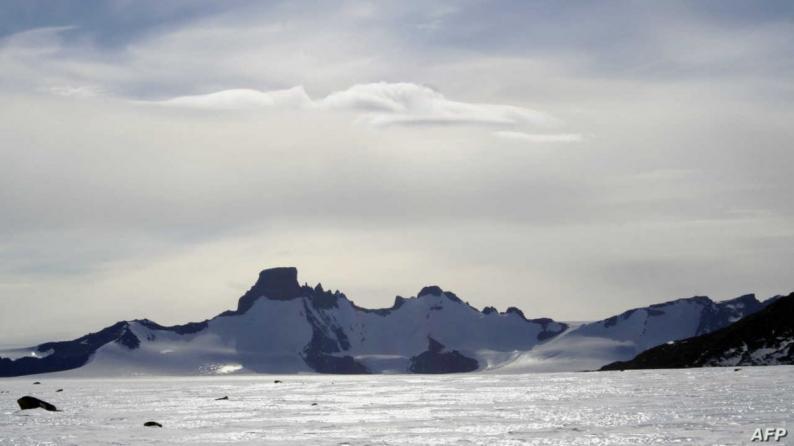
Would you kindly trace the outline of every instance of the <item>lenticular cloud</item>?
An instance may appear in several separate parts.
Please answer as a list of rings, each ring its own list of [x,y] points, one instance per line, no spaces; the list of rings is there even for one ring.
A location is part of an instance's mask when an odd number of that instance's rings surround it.
[[[264,91],[249,89],[233,89],[200,95],[184,96],[148,103],[156,105],[213,110],[247,110],[265,108],[310,109],[353,112],[358,115],[361,121],[374,126],[413,125],[465,125],[509,127],[526,125],[537,126],[553,126],[559,123],[557,119],[543,112],[512,105],[462,102],[449,99],[439,92],[428,87],[412,83],[379,83],[358,84],[344,90],[333,92],[322,99],[314,100],[306,92],[302,86],[279,90]]]
[[[298,86],[289,89],[266,91],[262,91],[251,89],[231,89],[202,95],[182,96],[153,103],[166,106],[215,110],[241,110],[278,107],[301,108],[310,106],[312,102],[302,86]]]

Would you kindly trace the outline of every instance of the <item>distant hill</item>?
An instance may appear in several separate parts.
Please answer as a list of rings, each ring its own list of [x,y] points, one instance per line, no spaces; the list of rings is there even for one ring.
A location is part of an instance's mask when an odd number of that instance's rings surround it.
[[[703,335],[661,345],[643,352],[629,361],[615,362],[604,366],[602,370],[700,367],[717,366],[738,366],[794,364],[794,293],[776,299],[763,309],[719,330]]]

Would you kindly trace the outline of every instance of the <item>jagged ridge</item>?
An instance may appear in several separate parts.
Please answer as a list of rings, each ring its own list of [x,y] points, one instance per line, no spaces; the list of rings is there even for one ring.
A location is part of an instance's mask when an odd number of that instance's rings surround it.
[[[475,356],[479,351],[502,352],[525,350],[564,331],[568,326],[546,318],[530,320],[514,307],[502,314],[494,311],[479,312],[452,293],[437,286],[426,286],[413,298],[396,297],[392,308],[368,309],[357,306],[339,291],[325,291],[322,286],[299,285],[296,268],[273,268],[262,271],[253,287],[240,298],[236,309],[227,311],[209,320],[168,327],[146,319],[120,322],[97,333],[71,341],[41,344],[33,349],[41,357],[0,358],[0,377],[68,370],[84,366],[95,356],[111,356],[118,361],[128,361],[132,369],[140,363],[165,361],[191,348],[190,344],[203,345],[210,337],[220,339],[220,347],[199,352],[201,359],[195,364],[197,369],[216,363],[238,362],[243,369],[258,372],[300,371],[300,367],[323,373],[368,373],[384,371],[443,372],[468,371],[481,367]],[[440,354],[427,345],[432,337],[454,346],[455,361],[423,361],[422,358]],[[171,356],[155,356],[157,345]],[[184,358],[186,364],[194,358]],[[284,368],[278,364],[292,364]]]

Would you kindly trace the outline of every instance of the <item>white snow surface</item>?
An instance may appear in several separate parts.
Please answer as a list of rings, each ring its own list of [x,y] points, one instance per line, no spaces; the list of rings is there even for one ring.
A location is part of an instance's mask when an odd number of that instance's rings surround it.
[[[32,377],[0,379],[0,445],[206,445],[229,444],[252,445],[441,445],[450,444],[499,445],[723,445],[749,444],[755,428],[778,427],[794,430],[794,366],[746,367],[737,372],[727,368],[580,373],[518,374],[478,373],[440,376],[394,375],[339,376],[323,375],[269,375],[218,377],[162,377],[107,379],[67,378],[50,375],[36,376],[43,384],[34,386]],[[19,411],[15,399],[30,394],[55,404],[62,412],[47,412],[40,409]],[[143,428],[144,421],[162,422],[163,428]],[[792,444],[791,434],[776,445]],[[214,400],[228,395],[229,401]]]

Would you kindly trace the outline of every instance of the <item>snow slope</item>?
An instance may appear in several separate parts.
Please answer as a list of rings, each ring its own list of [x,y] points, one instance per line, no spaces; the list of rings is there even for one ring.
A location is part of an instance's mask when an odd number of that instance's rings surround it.
[[[546,343],[518,357],[504,367],[507,371],[541,372],[587,370],[597,369],[611,362],[628,360],[645,350],[666,343],[710,332],[724,327],[763,308],[776,298],[761,303],[751,294],[721,302],[715,302],[707,297],[697,296],[634,309],[606,319],[581,325],[570,329]]]

